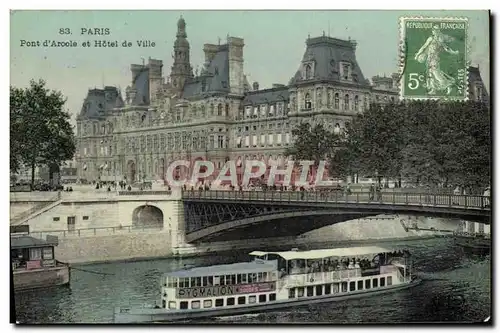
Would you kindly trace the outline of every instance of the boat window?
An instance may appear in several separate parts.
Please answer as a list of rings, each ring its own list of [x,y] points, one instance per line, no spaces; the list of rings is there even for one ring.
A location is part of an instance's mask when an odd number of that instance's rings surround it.
[[[316,288],[316,296],[321,296],[323,293],[323,285],[317,285]]]
[[[289,291],[289,298],[295,298],[296,293],[295,292],[295,288],[290,288]]]
[[[170,301],[169,304],[169,309],[176,309],[176,302],[174,301]]]
[[[371,280],[370,279],[366,279],[368,280],[365,280],[365,289],[369,289],[371,288],[370,284]]]
[[[325,295],[327,295],[331,294],[331,286],[332,285],[328,284],[326,285],[325,286]]]
[[[180,309],[188,309],[188,302],[186,301],[181,301],[180,304]]]
[[[231,276],[231,284],[234,285],[236,284],[236,275],[234,274],[232,275]]]
[[[307,289],[307,296],[309,297],[314,295],[314,290],[312,286],[308,286]]]
[[[266,302],[267,300],[267,296],[266,294],[262,294],[260,295],[259,296],[259,303]]]
[[[196,278],[191,278],[190,281],[190,287],[195,287],[196,285]]]
[[[251,295],[250,297],[249,295],[249,303],[252,304],[256,303],[256,297],[255,295]]]
[[[347,292],[348,290],[348,286],[347,282],[342,282],[342,292]]]
[[[218,307],[222,307],[224,304],[224,299],[220,298],[218,299],[216,299],[215,302],[215,306]]]
[[[276,301],[276,295],[275,293],[271,293],[270,295],[269,293],[269,301]]]
[[[263,281],[268,281],[268,273],[267,272],[263,272]]]
[[[241,284],[241,274],[237,274],[237,283],[240,284]]]
[[[203,305],[204,308],[211,308],[212,306],[212,300],[204,300]]]
[[[196,286],[202,286],[202,279],[201,277],[197,277],[196,280]]]
[[[263,275],[260,271],[257,275],[257,282],[259,282],[263,281]]]
[[[200,301],[192,301],[191,304],[191,308],[194,309],[199,309],[200,307]]]
[[[231,275],[225,275],[225,283],[226,285],[230,285],[231,283]]]
[[[252,283],[256,281],[256,274],[254,273],[250,274],[248,276],[248,283]]]
[[[359,290],[363,290],[363,281],[361,280],[359,280],[357,284],[357,289]]]
[[[385,285],[385,277],[381,277],[383,278],[380,278],[380,287],[384,287]]]
[[[387,284],[388,286],[392,285],[392,276],[388,276],[387,279]]]
[[[227,299],[227,303],[225,303],[229,306],[234,305],[235,303],[235,299],[234,297],[230,297],[228,298]]]
[[[162,307],[165,308],[166,308],[167,302],[166,304],[166,300],[162,300]]]
[[[162,279],[162,283],[164,287],[168,287],[168,283],[169,281],[167,277],[163,277]]]
[[[214,283],[214,278],[211,276],[209,276],[208,279],[208,286],[212,286]]]
[[[245,304],[246,298],[245,296],[240,296],[242,297],[238,297],[238,304],[241,305]]]
[[[349,283],[349,291],[355,291],[355,282],[353,281]]]
[[[208,277],[203,277],[202,280],[203,280],[202,282],[202,286],[207,286],[208,284]]]
[[[332,294],[333,294],[339,293],[340,287],[339,289],[340,285],[339,283],[333,283],[332,286]]]
[[[373,288],[377,288],[378,286],[378,279],[376,278],[375,277],[372,281]]]
[[[247,274],[241,274],[241,282],[243,283],[247,283]]]
[[[184,288],[185,286],[184,278],[179,278],[179,286],[180,288]]]
[[[302,287],[298,287],[300,288],[297,288],[298,297],[303,297],[304,295],[304,288]]]

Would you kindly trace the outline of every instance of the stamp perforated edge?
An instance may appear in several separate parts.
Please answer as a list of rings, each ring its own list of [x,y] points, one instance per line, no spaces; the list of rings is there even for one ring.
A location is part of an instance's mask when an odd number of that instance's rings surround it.
[[[469,101],[469,87],[470,83],[469,72],[469,68],[471,65],[470,55],[471,51],[471,46],[469,40],[469,19],[466,17],[437,17],[415,16],[400,16],[398,25],[399,29],[399,67],[398,65],[400,79],[398,80],[399,100],[425,100],[464,101]],[[452,97],[446,97],[416,96],[403,96],[404,78],[404,72],[406,64],[406,56],[405,49],[406,45],[405,40],[406,35],[405,32],[405,22],[408,20],[443,21],[461,21],[466,23],[465,40],[465,47],[466,51],[465,58],[465,75],[466,81],[464,89],[464,98]]]

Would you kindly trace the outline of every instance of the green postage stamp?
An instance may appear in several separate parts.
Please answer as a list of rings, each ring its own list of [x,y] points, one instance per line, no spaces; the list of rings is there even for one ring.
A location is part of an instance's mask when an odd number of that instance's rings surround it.
[[[415,17],[401,17],[400,21],[401,63],[401,72],[400,93],[402,99],[437,99],[468,100],[468,45],[467,41],[468,33],[468,18],[437,18]]]

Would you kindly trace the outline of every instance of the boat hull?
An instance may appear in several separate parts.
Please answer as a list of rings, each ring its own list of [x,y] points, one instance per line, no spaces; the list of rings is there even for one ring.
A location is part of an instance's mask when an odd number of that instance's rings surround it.
[[[166,322],[187,321],[197,319],[238,315],[295,307],[326,302],[334,302],[357,298],[379,295],[409,288],[417,285],[421,283],[421,279],[415,279],[407,283],[395,285],[388,287],[373,289],[369,291],[361,291],[312,297],[306,297],[298,299],[289,299],[261,304],[230,307],[212,309],[192,310],[184,311],[147,308],[141,309],[129,309],[126,313],[122,312],[123,308],[116,308],[114,312],[114,323],[143,323]]]
[[[480,238],[474,237],[455,237],[455,244],[469,250],[482,252],[486,252],[490,251],[491,247],[491,239]]]
[[[70,269],[67,265],[54,267],[31,270],[14,271],[13,276],[14,290],[19,291],[43,288],[54,286],[65,285],[69,284],[70,280]]]

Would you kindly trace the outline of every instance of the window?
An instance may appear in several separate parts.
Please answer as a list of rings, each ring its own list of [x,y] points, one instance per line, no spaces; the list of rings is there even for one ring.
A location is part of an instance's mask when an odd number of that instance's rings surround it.
[[[42,249],[40,248],[31,248],[30,251],[30,260],[41,260],[42,258]]]
[[[359,105],[359,99],[358,95],[355,95],[354,100],[354,110],[357,111],[358,111]]]
[[[294,298],[296,297],[295,288],[290,288],[289,291],[289,298]]]
[[[377,288],[378,286],[378,279],[376,278],[375,277],[372,281],[373,288]]]
[[[217,109],[217,114],[218,116],[222,116],[222,104],[218,104]]]
[[[368,279],[366,280],[365,281],[365,289],[369,289],[371,288],[370,283],[371,285],[371,281],[372,280]]]
[[[310,297],[314,295],[314,290],[312,286],[308,286],[307,289],[307,296]]]
[[[70,232],[75,230],[76,221],[76,217],[74,216],[69,216],[71,217],[67,217],[67,227]]]
[[[270,295],[269,293],[269,301],[276,301],[276,295],[275,293],[271,293]]]
[[[347,93],[344,98],[344,108],[345,110],[349,110],[349,96]]]
[[[249,304],[253,304],[256,303],[256,296],[254,295],[250,296],[249,297]]]
[[[353,281],[349,283],[349,291],[353,291],[357,290],[355,289],[356,285],[355,287],[355,282]]]
[[[333,283],[332,288],[332,294],[340,293],[339,292],[339,288],[340,284],[338,283]]]
[[[53,221],[60,221],[60,217],[53,217]]]
[[[298,297],[303,297],[304,295],[304,289],[303,287],[299,287],[298,289],[297,287],[297,291]]]
[[[203,305],[204,308],[211,308],[212,306],[212,300],[204,300]]]
[[[226,304],[229,306],[231,306],[235,304],[235,298],[233,297],[229,297],[231,298],[227,298]]]
[[[388,286],[392,285],[392,276],[388,276],[387,279],[387,284]]]
[[[305,79],[307,80],[312,78],[312,69],[310,64],[307,64],[305,67]]]
[[[395,98],[393,97],[391,97],[391,102],[394,103],[395,102]]]
[[[344,80],[348,80],[349,78],[349,71],[350,67],[349,64],[343,64],[343,74],[342,72],[343,78]]]
[[[323,293],[323,285],[317,285],[316,288],[316,296],[321,296]]]
[[[347,289],[348,285],[347,282],[342,282],[342,292],[346,292],[348,291],[348,287]]]
[[[309,110],[312,108],[312,104],[310,95],[308,92],[305,96],[305,102],[304,109]]]
[[[176,302],[174,301],[169,301],[169,309],[176,309]]]
[[[383,278],[380,278],[380,287],[384,287],[385,285],[385,277],[381,277]]]
[[[238,305],[242,305],[245,304],[246,300],[246,297],[244,296],[240,296],[242,297],[238,297]]]
[[[45,260],[49,260],[53,259],[53,248],[49,247],[45,247],[47,248],[43,248],[43,259]]]
[[[220,298],[218,299],[216,299],[215,302],[215,306],[218,307],[222,307],[224,304],[224,299]]]
[[[357,285],[357,289],[359,290],[363,290],[363,281],[361,280],[359,281],[358,281]]]
[[[191,304],[191,308],[194,309],[199,309],[200,307],[200,301],[192,301]]]
[[[334,106],[335,109],[339,109],[339,94],[337,93],[335,93],[335,97]]]
[[[83,216],[83,218],[81,219],[85,220],[89,220],[89,216]]]
[[[331,286],[332,285],[328,284],[326,285],[325,286],[325,295],[327,295],[331,294]]]
[[[188,302],[186,301],[181,301],[180,304],[180,309],[188,309]]]
[[[259,296],[259,303],[262,303],[267,301],[267,296],[266,294],[262,294],[260,295]]]
[[[226,103],[225,106],[225,116],[228,116],[229,114],[229,104]]]

